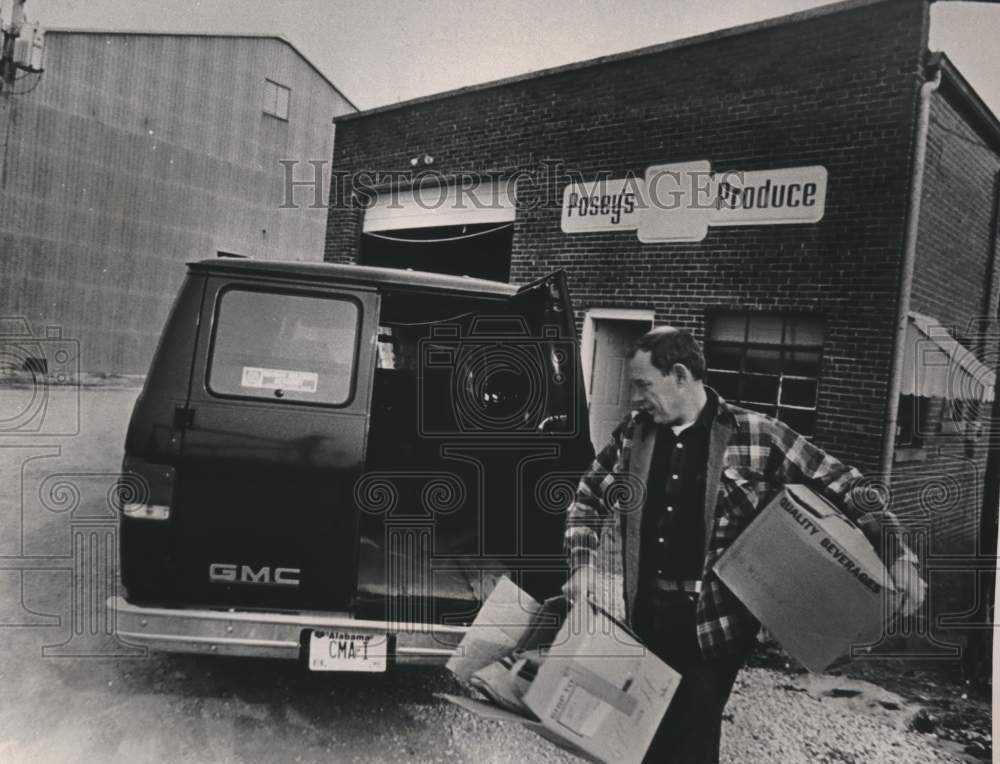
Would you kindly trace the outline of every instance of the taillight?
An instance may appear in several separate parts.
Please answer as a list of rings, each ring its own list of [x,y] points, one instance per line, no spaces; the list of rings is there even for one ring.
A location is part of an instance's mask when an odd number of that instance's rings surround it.
[[[121,513],[126,517],[139,520],[163,521],[169,519],[173,496],[175,476],[175,469],[169,465],[149,463],[141,459],[126,455],[117,491]]]
[[[122,505],[122,511],[125,516],[135,519],[161,521],[169,519],[170,513],[170,507],[166,505],[161,505],[129,502]]]

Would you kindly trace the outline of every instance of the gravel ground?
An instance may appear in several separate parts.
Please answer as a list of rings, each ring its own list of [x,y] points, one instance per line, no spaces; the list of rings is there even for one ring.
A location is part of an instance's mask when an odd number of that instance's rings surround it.
[[[894,695],[868,683],[832,677],[804,675],[793,677],[767,669],[747,669],[739,676],[724,720],[721,761],[736,764],[907,764],[971,761],[957,752],[957,746],[906,729],[916,708]],[[476,719],[453,708],[435,709],[430,716],[447,731],[441,738],[447,745],[439,761],[464,761],[495,764],[544,761],[574,762],[579,760],[515,726]]]
[[[896,696],[867,683],[822,676],[789,677],[766,669],[750,669],[739,678],[728,708],[732,720],[723,727],[722,760],[732,762],[842,762],[846,764],[869,762],[916,764],[923,762],[958,762],[966,759],[944,749],[944,744],[929,736],[905,730],[915,710]],[[832,697],[832,693],[861,693],[851,697]]]

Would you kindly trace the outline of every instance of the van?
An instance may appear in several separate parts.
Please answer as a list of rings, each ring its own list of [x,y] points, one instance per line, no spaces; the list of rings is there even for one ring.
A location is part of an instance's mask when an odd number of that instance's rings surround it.
[[[525,286],[416,271],[336,264],[219,259],[190,263],[129,422],[119,489],[121,595],[108,599],[120,639],[157,650],[296,659],[319,671],[382,671],[395,663],[445,663],[500,576],[509,576],[537,599],[556,593],[567,575],[562,547],[563,514],[579,476],[593,459],[574,323],[564,273],[556,272]]]

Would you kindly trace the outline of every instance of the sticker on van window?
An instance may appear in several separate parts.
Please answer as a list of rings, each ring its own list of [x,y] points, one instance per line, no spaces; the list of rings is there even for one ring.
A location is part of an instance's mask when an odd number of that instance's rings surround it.
[[[316,393],[318,385],[318,373],[311,372],[253,367],[243,367],[242,374],[241,386],[247,388],[270,389],[279,389],[292,392]]]

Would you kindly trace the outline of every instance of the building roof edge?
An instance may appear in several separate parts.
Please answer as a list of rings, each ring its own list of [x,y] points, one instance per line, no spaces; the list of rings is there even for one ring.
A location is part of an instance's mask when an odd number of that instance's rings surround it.
[[[974,119],[978,125],[980,134],[989,142],[992,149],[1000,153],[1000,120],[990,107],[945,53],[941,51],[930,53],[928,60],[928,69],[939,69],[942,73],[942,89],[946,95],[950,95],[956,98],[958,102]]]
[[[338,123],[443,99],[596,66],[633,59],[725,38],[738,36],[829,15],[850,11],[859,8],[891,2],[896,0],[844,0],[793,13],[657,44],[636,49],[543,69],[418,97],[357,112],[338,116],[334,121]]]
[[[233,39],[245,38],[250,39],[264,39],[278,41],[288,46],[312,69],[357,113],[358,106],[337,86],[304,54],[285,36],[276,34],[248,33],[194,32],[156,31],[145,30],[81,28],[47,27],[42,27],[46,35],[51,34],[119,35],[148,36],[201,37],[213,37]]]

